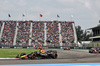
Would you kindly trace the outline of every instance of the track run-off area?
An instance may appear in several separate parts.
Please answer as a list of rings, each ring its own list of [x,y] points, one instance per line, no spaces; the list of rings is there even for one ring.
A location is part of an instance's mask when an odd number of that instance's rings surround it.
[[[0,58],[0,65],[7,65],[22,64],[57,64],[62,63],[60,64],[65,63],[100,63],[100,54],[98,53],[89,53],[89,50],[85,50],[79,49],[81,50],[77,49],[79,50],[75,49],[68,50],[58,49],[49,49],[52,50],[56,50],[58,55],[58,58],[56,59],[36,59],[32,60],[28,59],[23,60],[19,59],[11,58]]]

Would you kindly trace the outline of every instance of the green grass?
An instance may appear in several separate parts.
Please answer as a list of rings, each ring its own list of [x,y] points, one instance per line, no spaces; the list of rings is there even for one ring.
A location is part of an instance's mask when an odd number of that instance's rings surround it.
[[[36,49],[0,49],[0,58],[15,58],[17,55],[22,53],[23,52],[27,53],[26,54],[36,51],[40,51]]]

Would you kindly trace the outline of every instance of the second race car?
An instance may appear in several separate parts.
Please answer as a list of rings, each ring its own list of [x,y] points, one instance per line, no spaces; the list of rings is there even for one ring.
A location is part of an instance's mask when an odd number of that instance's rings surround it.
[[[68,47],[66,47],[62,49],[66,50],[70,50],[70,48]]]
[[[89,48],[89,53],[100,53],[100,49],[98,48],[91,48],[90,50]]]

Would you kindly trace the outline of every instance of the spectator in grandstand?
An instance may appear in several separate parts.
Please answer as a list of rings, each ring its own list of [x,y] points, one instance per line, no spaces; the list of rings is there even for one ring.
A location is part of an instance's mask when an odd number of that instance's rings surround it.
[[[5,23],[2,36],[1,38],[2,40],[1,39],[2,42],[1,43],[5,45],[13,45],[13,41],[15,33],[15,30],[16,22],[10,21],[5,21]]]
[[[48,22],[46,26],[47,26],[47,44],[51,45],[49,46],[54,46],[54,44],[57,46],[59,46],[59,30],[58,23],[56,22]]]
[[[29,39],[33,39],[32,40],[31,44],[34,45],[43,45],[44,43],[44,22],[32,22],[32,37],[29,37],[30,33],[30,23],[31,25],[30,21],[19,21],[19,25],[17,26],[18,30],[17,34],[16,43],[18,45],[27,45],[25,46],[29,45]],[[59,46],[59,29],[58,22],[54,22],[56,21],[52,22],[47,22],[46,25],[47,29],[46,27],[47,33],[47,39],[46,41],[48,46]],[[5,23],[2,36],[1,37],[1,43],[5,45],[12,45],[14,40],[15,33],[16,27],[16,23],[18,22],[14,21],[5,21]],[[74,43],[74,32],[72,27],[72,23],[70,22],[60,22],[61,26],[61,33],[63,46],[65,46],[70,45]],[[2,23],[2,22],[0,22],[0,29],[1,31]]]
[[[66,46],[70,45],[74,43],[74,32],[72,27],[72,23],[70,22],[61,22],[61,28],[62,40],[63,45]]]
[[[42,22],[33,22],[32,27],[32,34],[33,32],[32,36],[33,40],[32,44],[35,45],[40,46],[38,45],[43,45],[44,43],[44,23]]]

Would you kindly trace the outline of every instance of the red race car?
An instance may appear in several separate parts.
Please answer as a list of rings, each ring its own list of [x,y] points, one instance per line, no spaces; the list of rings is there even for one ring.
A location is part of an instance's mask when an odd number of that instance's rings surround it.
[[[43,49],[42,45],[36,46],[35,44],[35,49]]]
[[[98,48],[91,48],[90,50],[89,48],[89,53],[100,53],[100,49]]]

